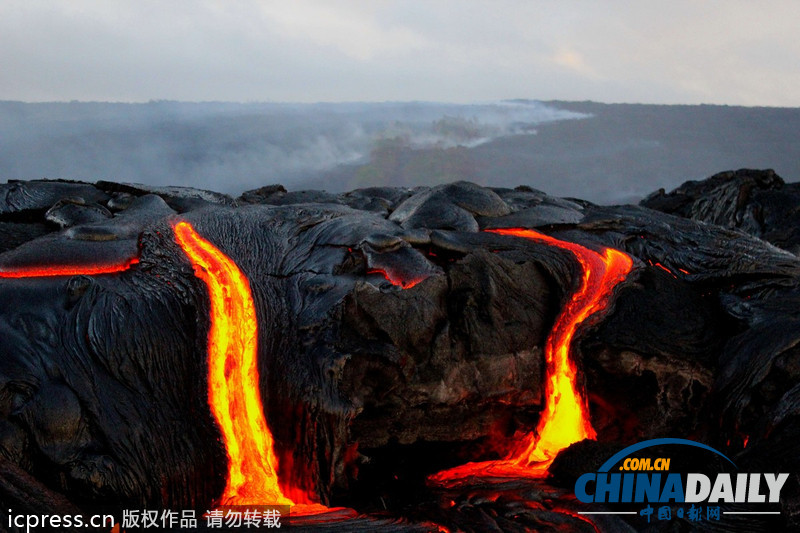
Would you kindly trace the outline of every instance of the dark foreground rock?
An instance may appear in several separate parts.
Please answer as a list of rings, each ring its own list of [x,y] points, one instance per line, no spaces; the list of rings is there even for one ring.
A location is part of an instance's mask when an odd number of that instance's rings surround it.
[[[227,458],[207,402],[206,366],[209,307],[207,292],[173,238],[172,224],[185,219],[237,264],[250,281],[258,317],[260,388],[280,465],[280,477],[326,504],[348,506],[363,514],[326,525],[331,530],[426,530],[432,524],[463,531],[618,531],[642,529],[646,522],[614,518],[585,522],[569,501],[571,469],[561,469],[562,489],[519,480],[501,488],[480,481],[470,490],[425,488],[424,476],[464,462],[502,457],[520,434],[534,429],[544,402],[544,341],[582,272],[573,255],[553,246],[482,231],[499,228],[529,228],[592,248],[613,247],[634,257],[634,271],[615,290],[610,307],[584,323],[572,345],[600,443],[626,444],[661,436],[701,440],[735,459],[741,471],[789,472],[777,519],[736,522],[749,531],[800,527],[800,260],[797,256],[796,191],[770,172],[738,172],[649,197],[641,206],[596,206],[583,201],[554,198],[529,188],[489,189],[462,182],[432,188],[359,190],[339,195],[267,187],[233,198],[203,191],[102,183],[13,182],[0,188],[0,273],[32,267],[139,261],[120,274],[0,279],[0,509],[40,513],[96,507],[210,509],[225,484]]]

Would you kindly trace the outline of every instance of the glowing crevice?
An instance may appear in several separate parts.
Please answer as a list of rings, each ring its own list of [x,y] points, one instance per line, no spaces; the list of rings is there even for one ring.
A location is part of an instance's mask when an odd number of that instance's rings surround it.
[[[581,268],[580,283],[558,316],[545,345],[546,376],[545,385],[545,405],[535,431],[528,434],[514,446],[510,454],[503,460],[467,464],[435,474],[431,478],[434,482],[451,483],[475,475],[494,477],[542,477],[558,453],[573,443],[596,437],[588,412],[588,405],[577,384],[577,368],[570,356],[571,343],[579,325],[590,316],[606,308],[614,287],[623,281],[632,268],[632,258],[617,250],[604,247],[599,253],[578,244],[560,240],[528,229],[499,229],[487,231],[499,234],[525,238],[571,251]]]
[[[677,278],[673,271],[666,267],[662,264],[658,262],[647,261],[649,265],[659,268],[664,271],[670,274],[673,278]]]
[[[87,276],[98,275],[111,274],[123,272],[139,262],[138,257],[133,257],[119,263],[109,264],[65,265],[49,265],[22,267],[11,270],[0,270],[0,278],[15,278],[48,277],[68,276],[87,275]]]
[[[403,289],[409,289],[428,278],[422,277],[410,279],[404,279],[383,269],[374,268],[367,271],[367,274],[380,274],[390,283],[395,286],[400,287]]]

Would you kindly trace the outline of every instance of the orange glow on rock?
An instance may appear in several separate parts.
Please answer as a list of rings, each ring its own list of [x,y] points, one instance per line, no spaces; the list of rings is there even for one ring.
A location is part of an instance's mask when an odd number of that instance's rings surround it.
[[[677,277],[671,270],[660,263],[658,262],[653,262],[648,260],[648,264],[652,266],[657,267],[670,274],[672,277],[677,279]]]
[[[259,374],[257,364],[258,326],[254,303],[248,280],[235,263],[211,243],[200,236],[188,222],[179,222],[174,227],[175,239],[194,267],[195,275],[205,283],[209,291],[211,324],[208,337],[208,386],[209,404],[222,434],[228,457],[228,474],[225,489],[219,501],[219,505],[292,505],[291,512],[294,516],[319,515],[339,511],[311,501],[304,491],[291,487],[282,487],[277,475],[278,463],[273,446],[273,438],[264,415],[259,385]]]
[[[625,254],[610,248],[604,248],[602,254],[577,244],[563,241],[529,230],[494,230],[497,233],[522,237],[546,243],[571,251],[581,266],[582,276],[579,288],[574,292],[558,317],[546,342],[545,351],[547,378],[545,390],[546,404],[535,433],[527,436],[524,446],[518,448],[512,460],[520,466],[529,466],[533,463],[552,462],[558,452],[576,442],[597,437],[589,419],[587,402],[576,388],[577,369],[569,354],[572,340],[579,325],[588,317],[606,307],[613,288],[625,278],[632,268],[632,259]]]
[[[571,342],[579,325],[590,316],[606,308],[614,286],[623,281],[632,268],[633,262],[629,256],[617,250],[605,248],[598,252],[577,244],[564,241],[527,229],[497,229],[488,231],[499,234],[526,238],[570,251],[580,265],[582,274],[580,284],[558,316],[545,345],[546,376],[545,389],[546,402],[535,431],[527,434],[504,460],[468,464],[435,474],[431,479],[440,482],[453,482],[472,475],[536,477],[542,476],[559,452],[573,443],[597,437],[588,414],[588,405],[577,386],[577,367],[570,357]]]
[[[410,289],[425,279],[424,277],[409,279],[403,279],[395,275],[392,275],[384,269],[372,269],[366,272],[369,274],[380,274],[393,285],[400,287],[403,289]]]
[[[209,291],[211,324],[208,336],[208,401],[223,437],[229,461],[227,482],[219,503],[223,505],[294,505],[293,501],[284,495],[279,485],[277,473],[277,460],[273,448],[273,439],[264,417],[259,385],[259,374],[257,366],[257,318],[248,280],[234,262],[208,241],[199,236],[188,222],[179,222],[174,226],[175,240],[193,264],[195,275],[205,283]]]
[[[0,278],[52,277],[65,276],[90,275],[97,275],[117,273],[128,270],[131,266],[139,262],[138,257],[133,257],[124,262],[116,264],[66,265],[51,265],[31,267],[27,267],[11,270],[0,270]]]

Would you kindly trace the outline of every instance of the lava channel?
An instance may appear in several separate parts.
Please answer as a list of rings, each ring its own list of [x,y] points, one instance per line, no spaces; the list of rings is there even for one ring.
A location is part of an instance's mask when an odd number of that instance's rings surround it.
[[[286,495],[279,481],[277,473],[278,462],[274,451],[272,434],[265,419],[259,385],[259,374],[257,364],[258,326],[255,308],[248,280],[235,263],[211,243],[200,236],[188,222],[180,222],[174,225],[175,239],[193,265],[195,275],[205,283],[209,292],[211,325],[208,336],[208,399],[210,407],[222,434],[228,458],[228,474],[224,491],[218,503],[223,506],[238,505],[292,505],[292,514],[316,514],[328,511],[328,507],[308,501],[295,502]],[[285,486],[286,491],[296,495],[304,493]]]
[[[434,483],[449,484],[473,476],[496,477],[543,477],[551,463],[559,452],[575,442],[596,437],[588,412],[588,403],[577,387],[577,367],[570,357],[570,346],[578,326],[588,317],[605,309],[615,286],[624,280],[632,268],[633,262],[629,256],[613,248],[605,248],[598,252],[577,244],[560,240],[528,229],[495,229],[487,231],[499,234],[519,237],[554,246],[570,251],[579,263],[582,273],[580,285],[570,298],[557,318],[545,345],[546,377],[545,388],[546,402],[535,431],[527,434],[515,445],[507,457],[503,460],[469,463],[435,474],[430,478]]]
[[[50,277],[88,275],[87,276],[110,274],[123,272],[139,262],[139,258],[134,256],[122,262],[114,264],[61,265],[49,265],[25,267],[11,270],[0,270],[0,278],[13,278]]]

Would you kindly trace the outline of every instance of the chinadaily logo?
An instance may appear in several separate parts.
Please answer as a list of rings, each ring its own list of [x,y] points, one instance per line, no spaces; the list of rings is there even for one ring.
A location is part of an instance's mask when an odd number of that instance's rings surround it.
[[[671,438],[662,438],[641,442],[627,447],[612,456],[595,472],[584,473],[576,481],[574,491],[576,498],[588,509],[579,513],[584,515],[603,514],[638,515],[645,521],[680,519],[697,522],[724,520],[726,515],[778,515],[781,490],[789,477],[789,473],[759,472],[740,472],[732,460],[714,448],[691,440]]]

